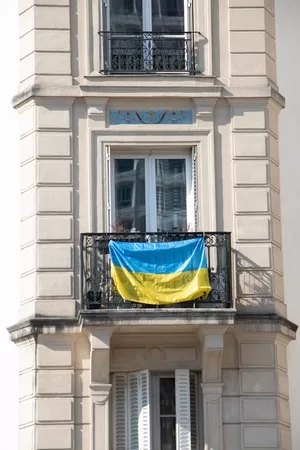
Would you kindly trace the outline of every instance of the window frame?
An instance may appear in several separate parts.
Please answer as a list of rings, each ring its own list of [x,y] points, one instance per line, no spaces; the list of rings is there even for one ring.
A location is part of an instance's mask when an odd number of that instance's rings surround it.
[[[156,184],[155,185],[155,190],[151,189],[151,180],[156,179],[155,166],[155,159],[183,159],[186,163],[186,202],[187,224],[187,231],[193,231],[195,227],[195,184],[193,178],[193,172],[192,149],[188,150],[175,148],[171,150],[156,150],[145,152],[137,150],[129,151],[111,149],[110,166],[110,193],[111,197],[110,202],[110,231],[115,231],[114,226],[116,225],[115,212],[116,203],[115,199],[116,195],[115,172],[115,159],[144,159],[145,163],[145,199],[146,221],[146,232],[157,232],[157,207]]]
[[[111,442],[113,443],[113,448],[119,448],[117,442],[125,450],[129,449],[132,443],[130,434],[132,431],[128,418],[130,415],[129,397],[130,397],[129,385],[131,377],[137,377],[146,376],[148,380],[148,404],[147,411],[142,413],[143,417],[138,419],[138,429],[133,436],[140,435],[142,425],[147,417],[149,421],[148,430],[144,437],[145,450],[161,450],[160,431],[159,398],[159,378],[175,378],[175,384],[176,422],[176,448],[179,450],[186,447],[186,435],[183,439],[182,444],[178,441],[180,435],[178,431],[178,412],[177,395],[182,399],[182,395],[177,385],[179,372],[188,373],[189,383],[190,388],[189,393],[190,394],[188,403],[189,407],[190,446],[190,450],[196,450],[203,445],[203,403],[201,384],[201,372],[196,370],[184,369],[178,369],[165,371],[161,371],[145,369],[136,371],[120,372],[111,373],[112,393],[110,400],[110,408],[111,412],[110,417],[111,422],[110,431]],[[117,428],[116,416],[117,408],[117,387],[116,382],[117,378],[121,379],[125,389],[123,393],[125,404],[124,419],[120,425],[126,442],[118,440],[116,432]],[[196,426],[194,430],[196,434],[196,441],[192,442],[191,413],[191,386],[190,382],[192,377],[194,377],[195,387],[195,397],[194,395],[196,418]],[[140,398],[141,392],[135,394]]]

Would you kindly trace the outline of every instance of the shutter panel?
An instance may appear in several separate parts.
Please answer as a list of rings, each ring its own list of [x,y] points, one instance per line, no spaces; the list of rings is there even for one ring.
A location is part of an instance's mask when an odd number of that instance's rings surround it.
[[[128,415],[129,425],[128,430],[129,442],[128,449],[133,450],[139,450],[139,419],[140,411],[139,402],[140,398],[139,391],[139,373],[130,373],[128,376]]]
[[[198,449],[197,445],[198,427],[197,406],[197,376],[195,373],[191,373],[190,376],[190,411],[191,433],[191,450],[196,450]]]
[[[150,438],[151,434],[150,421],[150,373],[147,369],[146,371],[140,371],[140,405],[139,428],[139,450],[150,450],[151,439]]]
[[[106,232],[110,232],[111,230],[111,198],[111,166],[110,147],[106,145],[105,150],[105,178],[106,200]]]
[[[198,179],[199,174],[198,167],[198,150],[196,146],[194,146],[192,152],[192,185],[194,201],[194,230],[192,231],[198,231],[198,190],[199,186]]]
[[[176,400],[176,434],[177,450],[191,450],[191,429],[190,412],[190,378],[188,369],[179,369],[175,371]]]
[[[118,374],[114,374],[113,381],[113,396],[114,428],[114,446],[115,450],[127,450],[127,375],[120,373]]]

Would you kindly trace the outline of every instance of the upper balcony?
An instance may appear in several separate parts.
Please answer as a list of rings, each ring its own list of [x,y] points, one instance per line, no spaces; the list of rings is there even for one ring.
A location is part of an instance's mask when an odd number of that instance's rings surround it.
[[[198,53],[196,49],[196,45],[201,35],[199,32],[185,32],[180,34],[176,33],[141,32],[137,33],[127,32],[113,32],[103,31],[99,33],[103,50],[103,58],[100,72],[107,75],[146,74],[164,74],[168,73],[187,74],[193,75],[199,72],[197,63]]]
[[[178,241],[196,238],[204,238],[210,283],[212,288],[210,295],[207,299],[200,298],[196,300],[179,303],[169,306],[173,308],[183,308],[187,309],[196,308],[232,308],[231,276],[231,234],[226,232],[193,232],[143,233],[86,233],[81,235],[80,249],[81,255],[81,310],[137,309],[146,308],[163,308],[159,306],[155,306],[127,301],[120,297],[114,286],[111,274],[111,267],[108,244],[112,240],[126,242],[167,242]]]

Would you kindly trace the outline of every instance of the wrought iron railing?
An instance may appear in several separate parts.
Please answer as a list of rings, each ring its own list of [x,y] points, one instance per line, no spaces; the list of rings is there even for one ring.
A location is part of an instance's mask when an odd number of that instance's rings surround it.
[[[103,57],[101,63],[101,72],[108,74],[149,73],[179,72],[196,73],[196,63],[195,40],[202,34],[195,32],[186,32],[181,35],[170,33],[166,34],[151,32],[132,33],[116,32],[100,32],[101,45],[103,49]]]
[[[110,240],[130,242],[168,242],[185,240],[195,238],[204,238],[205,242],[211,287],[212,291],[206,300],[200,298],[196,300],[175,304],[173,308],[227,308],[232,306],[231,283],[231,238],[230,233],[222,232],[193,233],[187,232],[173,232],[169,233],[108,233],[102,234],[87,233],[81,234],[80,250],[81,254],[81,281],[82,309],[88,309],[92,310],[103,309],[134,308],[148,308],[153,306],[123,300],[115,289],[111,276],[111,269],[108,244]]]

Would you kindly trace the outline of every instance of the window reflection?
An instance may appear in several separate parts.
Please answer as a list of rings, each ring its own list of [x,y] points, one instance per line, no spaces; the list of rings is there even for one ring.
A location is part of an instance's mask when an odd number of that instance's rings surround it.
[[[135,231],[146,232],[145,202],[145,159],[115,159],[115,223],[113,227],[115,231]]]
[[[184,0],[152,0],[152,31],[160,33],[175,33],[182,34],[184,31]]]
[[[134,33],[138,33],[143,31],[142,6],[142,0],[110,0],[110,31],[115,32]]]
[[[152,29],[146,29],[147,27],[145,23],[143,23],[143,0],[110,0],[110,32],[139,33],[145,31],[163,33],[175,33],[182,34],[184,31],[184,0],[147,0],[145,3],[145,17],[148,13],[152,18]],[[146,20],[144,16],[144,21]]]
[[[156,199],[157,221],[157,231],[165,232],[168,231],[186,231],[187,225],[186,185],[186,163],[184,159],[156,159]]]
[[[175,378],[160,378],[160,424],[161,450],[176,450],[176,414],[175,391]]]

